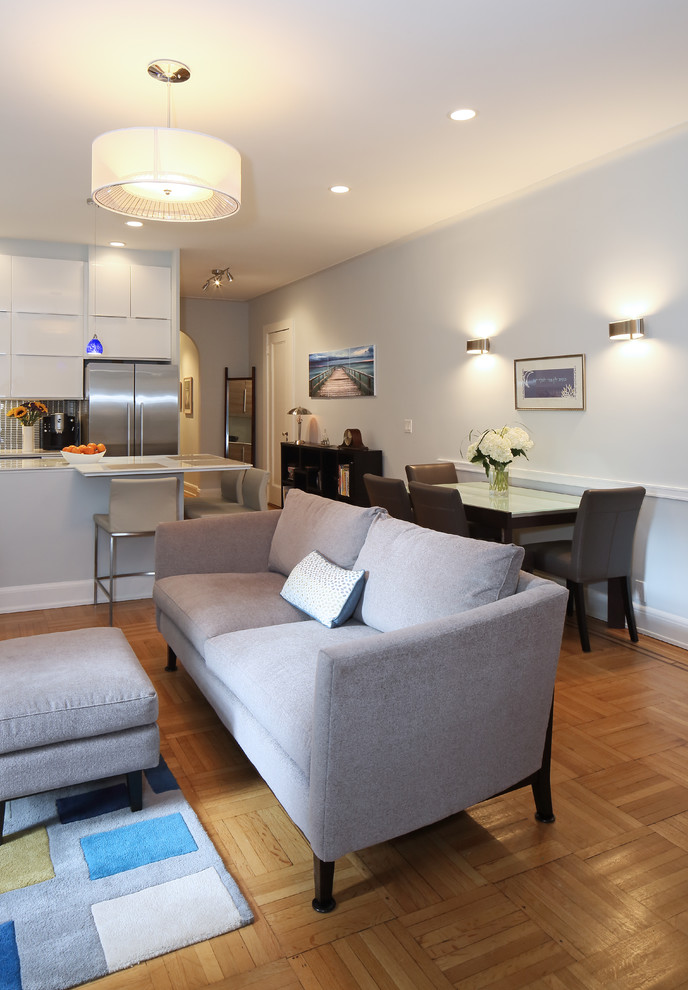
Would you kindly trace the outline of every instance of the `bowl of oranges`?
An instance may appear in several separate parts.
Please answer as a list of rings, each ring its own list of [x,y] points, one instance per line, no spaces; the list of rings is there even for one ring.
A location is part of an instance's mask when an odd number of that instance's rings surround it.
[[[94,463],[101,460],[105,456],[106,448],[104,444],[100,443],[88,443],[90,444],[70,445],[62,448],[61,453],[65,460],[69,463],[84,463],[89,462]]]

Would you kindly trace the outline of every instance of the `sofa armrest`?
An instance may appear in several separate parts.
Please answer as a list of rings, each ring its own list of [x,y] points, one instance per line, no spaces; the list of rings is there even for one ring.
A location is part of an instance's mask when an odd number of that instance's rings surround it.
[[[316,679],[310,786],[310,843],[317,858],[326,861],[432,823],[468,807],[524,779],[541,765],[561,642],[567,597],[566,590],[550,581],[531,577],[514,596],[447,618],[320,651]]]
[[[155,580],[172,575],[194,573],[259,572],[268,570],[268,559],[273,535],[282,510],[267,510],[227,516],[223,515],[159,524],[155,537]]]

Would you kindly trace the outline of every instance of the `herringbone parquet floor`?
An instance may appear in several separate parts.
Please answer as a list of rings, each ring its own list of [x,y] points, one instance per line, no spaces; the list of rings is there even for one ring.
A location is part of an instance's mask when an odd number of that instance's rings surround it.
[[[401,839],[357,852],[336,864],[335,887],[338,909],[322,917],[312,912],[311,856],[307,845],[184,672],[165,674],[165,644],[155,628],[151,602],[118,604],[115,617],[159,691],[163,755],[250,902],[257,921],[245,929],[169,955],[99,981],[101,990],[184,990],[195,987],[314,990],[422,990],[534,988],[538,990],[688,989],[688,653],[644,637],[638,645],[592,621],[592,654],[581,654],[575,627],[567,626],[562,649],[555,706],[553,790],[556,824],[536,824],[529,789],[498,798]],[[83,607],[0,616],[0,639],[107,623],[106,606]]]

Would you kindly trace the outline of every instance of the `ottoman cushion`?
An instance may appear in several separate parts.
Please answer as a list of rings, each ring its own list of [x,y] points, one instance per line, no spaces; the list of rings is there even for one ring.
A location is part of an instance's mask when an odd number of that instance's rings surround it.
[[[154,688],[120,629],[99,627],[19,638],[0,642],[0,755],[71,740],[84,739],[154,723],[158,713],[158,701]]]

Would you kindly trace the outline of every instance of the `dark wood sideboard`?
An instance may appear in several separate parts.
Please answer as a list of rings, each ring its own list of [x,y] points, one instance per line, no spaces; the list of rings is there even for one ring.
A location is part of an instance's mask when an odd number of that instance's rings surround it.
[[[366,473],[382,475],[382,451],[304,443],[300,444],[283,442],[281,446],[281,478],[283,499],[289,488],[297,488],[329,498],[361,506],[369,504],[362,477]]]

